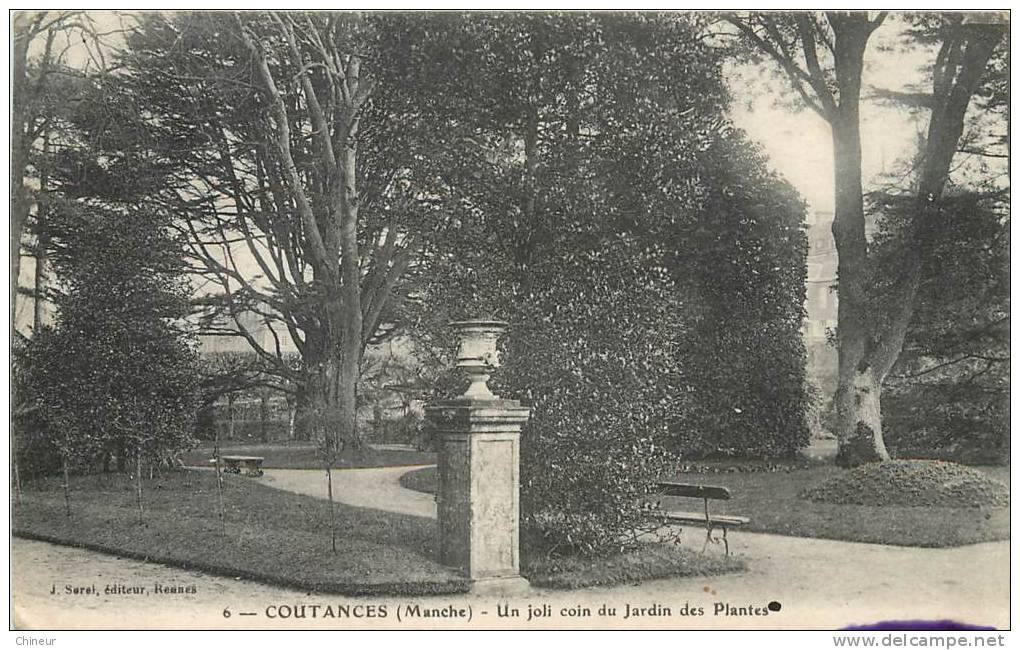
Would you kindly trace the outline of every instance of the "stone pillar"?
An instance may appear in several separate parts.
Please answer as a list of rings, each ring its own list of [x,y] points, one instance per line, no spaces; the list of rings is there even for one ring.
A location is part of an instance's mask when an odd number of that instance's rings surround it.
[[[516,401],[490,397],[470,397],[480,392],[476,381],[475,390],[457,399],[433,403],[425,411],[436,431],[440,444],[439,455],[438,516],[440,543],[440,562],[458,569],[474,582],[474,591],[509,591],[525,588],[528,583],[519,575],[519,440],[521,430],[531,411]],[[474,375],[487,374],[498,364],[493,336],[491,353],[485,357],[486,363],[470,365],[482,357],[465,357],[464,352],[477,352],[472,347],[478,340],[462,344],[457,365]],[[480,323],[491,329],[506,326],[492,321],[471,321],[455,324],[463,332],[465,327],[472,326],[477,335]]]

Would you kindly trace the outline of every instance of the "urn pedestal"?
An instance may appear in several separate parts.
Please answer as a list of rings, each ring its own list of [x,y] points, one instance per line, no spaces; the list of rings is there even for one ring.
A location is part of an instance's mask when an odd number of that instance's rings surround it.
[[[495,351],[495,336],[488,336],[494,328],[502,329],[506,324],[490,321],[469,321],[455,324],[462,333],[467,329],[469,336],[485,334],[484,343],[462,341],[457,365],[473,375],[472,389],[460,398],[433,403],[426,408],[426,415],[436,432],[439,449],[439,478],[437,506],[441,563],[459,570],[473,581],[473,591],[504,593],[527,589],[527,582],[520,576],[519,537],[519,442],[521,430],[531,411],[514,400],[504,400],[492,395],[485,383],[489,373],[499,363]]]

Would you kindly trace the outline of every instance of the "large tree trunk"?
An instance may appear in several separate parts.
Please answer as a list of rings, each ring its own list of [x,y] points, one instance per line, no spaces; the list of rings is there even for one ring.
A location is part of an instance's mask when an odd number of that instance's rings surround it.
[[[360,349],[352,352],[346,350],[338,365],[336,411],[338,419],[338,431],[339,441],[343,447],[357,449],[361,447],[361,440],[357,427],[357,383],[360,374],[358,360]]]
[[[849,374],[848,385],[841,374],[835,398],[835,407],[837,415],[837,433],[839,444],[837,463],[847,466],[851,466],[870,461],[889,459],[882,432],[881,407],[880,403],[882,386],[880,380],[870,367],[859,372],[854,370]]]
[[[837,418],[838,464],[851,465],[890,458],[883,441],[880,403],[882,383],[900,355],[913,313],[925,262],[930,256],[931,239],[941,217],[942,196],[950,174],[950,167],[964,129],[966,111],[992,53],[1007,29],[1001,25],[959,25],[943,44],[934,78],[932,111],[916,189],[912,247],[903,252],[903,271],[894,293],[880,304],[874,300],[869,303],[867,282],[868,258],[860,172],[859,96],[863,54],[869,32],[863,24],[848,20],[836,32],[836,70],[840,88],[840,107],[832,122],[836,181],[836,199],[833,232],[839,256],[839,381],[835,398]]]
[[[320,396],[323,392],[324,388],[318,377],[318,368],[326,354],[323,332],[316,329],[309,328],[306,332],[306,338],[304,347],[302,351],[302,361],[305,372],[297,383],[294,398],[294,426],[292,438],[301,441],[311,441],[315,439],[316,433],[316,414],[321,404]]]
[[[338,451],[346,446],[358,448],[361,442],[356,427],[357,403],[357,384],[360,374],[360,360],[362,353],[360,305],[349,311],[346,307],[350,292],[342,292],[343,299],[334,292],[332,298],[325,301],[318,311],[319,321],[323,324],[322,331],[307,337],[303,357],[308,371],[306,380],[295,396],[296,420],[295,434],[298,439],[327,442]],[[350,311],[357,311],[356,317],[352,318]],[[358,293],[358,285],[354,284],[354,293]],[[356,327],[358,335],[352,334]]]
[[[308,441],[312,439],[313,435],[313,427],[312,427],[314,408],[313,401],[310,397],[311,393],[311,384],[314,382],[307,382],[303,385],[298,387],[294,398],[292,440]]]
[[[359,374],[358,358],[361,353],[360,338],[352,351],[345,343],[348,338],[336,334],[347,331],[349,325],[343,299],[334,292],[332,296],[323,303],[318,311],[319,322],[323,323],[322,331],[306,339],[304,360],[309,370],[304,386],[298,393],[298,436],[304,439],[314,439],[320,444],[328,444],[331,450],[338,452],[345,445],[358,446],[358,437],[354,423],[356,415],[356,385]]]
[[[315,173],[308,173],[305,163],[298,165],[292,148],[291,127],[292,116],[262,47],[239,15],[240,35],[251,53],[275,123],[271,139],[303,230],[303,252],[309,263],[322,303],[316,308],[320,317],[315,325],[317,341],[310,345],[311,334],[307,332],[303,358],[310,373],[309,400],[313,416],[322,420],[312,428],[325,424],[334,446],[340,443],[357,445],[356,412],[357,381],[366,340],[365,319],[362,306],[362,266],[358,238],[360,200],[358,182],[358,134],[361,117],[374,85],[370,78],[363,78],[360,53],[351,53],[341,63],[320,48],[309,52],[330,78],[328,93],[307,71],[301,33],[320,29],[313,24],[301,25],[278,14],[271,15],[287,47],[291,63],[305,69],[296,77],[312,132]]]
[[[358,124],[354,115],[350,115],[346,144],[343,148],[340,168],[342,183],[340,194],[341,226],[339,230],[339,243],[341,255],[340,280],[341,308],[337,314],[341,324],[340,354],[336,389],[340,441],[355,448],[360,448],[360,438],[357,431],[357,386],[365,339],[361,295],[361,281],[360,258],[357,232],[360,201],[357,184],[357,136]],[[356,66],[353,73],[358,74]]]
[[[835,212],[832,230],[838,254],[838,380],[835,398],[836,414],[836,434],[839,446],[837,462],[846,466],[889,458],[881,435],[880,388],[882,379],[868,361],[869,325],[867,281],[868,255],[861,174],[860,95],[864,53],[872,27],[865,21],[848,20],[836,32],[835,64],[839,90],[839,105],[831,122],[834,157]]]

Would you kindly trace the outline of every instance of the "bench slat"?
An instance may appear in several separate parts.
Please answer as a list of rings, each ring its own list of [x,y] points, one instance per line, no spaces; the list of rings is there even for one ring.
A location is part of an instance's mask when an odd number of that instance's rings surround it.
[[[669,519],[677,521],[684,521],[690,523],[706,524],[705,514],[702,512],[691,512],[667,511],[662,513],[663,516]],[[738,526],[747,524],[750,522],[749,518],[740,516],[728,515],[710,514],[710,521],[714,524],[721,524],[733,526]]]
[[[717,486],[699,485],[687,484],[675,481],[658,481],[658,487],[662,494],[666,496],[689,497],[722,500],[729,500],[732,496],[726,487]]]

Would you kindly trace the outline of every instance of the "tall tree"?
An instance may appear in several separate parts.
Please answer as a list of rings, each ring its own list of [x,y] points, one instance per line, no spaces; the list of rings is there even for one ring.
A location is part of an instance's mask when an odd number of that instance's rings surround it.
[[[26,253],[36,258],[31,296],[33,303],[32,331],[39,331],[44,319],[44,304],[47,298],[49,242],[46,235],[47,193],[50,188],[49,157],[56,143],[62,143],[63,131],[60,124],[67,95],[67,53],[76,47],[88,56],[97,52],[100,38],[84,11],[15,11],[12,16],[10,161],[9,230],[10,291],[9,300],[11,337],[20,336],[17,326],[22,258]],[[20,465],[16,454],[17,442],[12,426],[10,441],[16,495],[20,495]],[[30,408],[17,393],[17,383],[12,383],[12,401],[16,413],[23,408]]]
[[[359,443],[355,423],[357,378],[366,346],[392,332],[393,314],[406,293],[406,279],[428,240],[436,214],[435,197],[443,191],[438,170],[460,164],[442,155],[451,124],[425,124],[410,93],[427,91],[427,78],[416,85],[392,83],[404,63],[388,54],[399,39],[393,19],[374,15],[275,12],[266,14],[179,14],[172,17],[149,15],[128,42],[122,98],[146,115],[144,136],[132,145],[153,171],[169,169],[153,199],[176,206],[189,237],[189,253],[207,312],[206,331],[243,337],[268,367],[296,391],[302,421],[315,421],[335,445]],[[304,362],[297,369],[289,361],[284,336],[292,340]],[[256,336],[249,323],[253,313],[270,334],[269,342]]]
[[[887,11],[871,16],[864,12],[797,13],[793,14],[750,14],[729,19],[748,42],[777,65],[803,103],[827,121],[831,129],[834,161],[835,214],[832,228],[838,254],[838,380],[835,403],[839,463],[854,464],[889,457],[881,432],[881,384],[899,356],[914,308],[922,259],[929,252],[925,232],[938,217],[952,159],[962,133],[965,113],[990,57],[1006,29],[1002,25],[967,22],[960,16],[945,18],[956,27],[946,31],[934,65],[928,131],[917,175],[913,222],[914,236],[902,252],[905,262],[902,273],[888,293],[878,298],[870,281],[870,260],[865,225],[865,199],[862,180],[860,114],[865,52],[872,34],[887,19]]]
[[[959,459],[999,462],[1008,456],[1009,318],[1008,57],[1009,39],[1000,39],[972,96],[937,218],[925,224],[923,232],[925,251],[916,272],[915,317],[908,326],[901,355],[887,377],[882,416],[893,447],[914,453],[939,454]],[[902,249],[919,235],[915,221],[916,177],[904,183],[891,182],[889,188],[871,194],[870,200],[880,214],[879,231],[873,240],[875,285],[881,286],[883,278],[899,278],[904,274]],[[960,41],[960,31],[980,16],[953,14],[917,14],[909,17],[910,45],[925,44],[942,51],[938,58],[947,59]],[[911,111],[940,110],[931,88],[922,85],[902,91],[880,88],[875,93]],[[915,158],[913,168],[920,168],[925,162]]]
[[[48,186],[47,158],[53,144],[58,147],[62,142],[60,126],[64,105],[69,95],[67,86],[70,79],[81,75],[82,68],[103,68],[101,38],[86,11],[15,11],[12,17],[11,87],[10,244],[10,302],[12,335],[15,330],[22,256],[33,215],[40,221],[44,219]],[[29,248],[29,254],[37,257],[33,291],[34,311],[33,326],[39,326],[46,281],[46,256],[45,228],[40,228],[34,234],[42,239]],[[73,71],[68,65],[69,52],[87,61]]]
[[[15,330],[16,304],[19,285],[22,240],[32,204],[25,178],[29,168],[29,152],[40,132],[34,103],[31,98],[33,88],[29,85],[29,49],[40,34],[45,33],[46,12],[15,12],[12,21],[12,94],[10,142],[11,148],[10,183],[10,322],[13,334]],[[47,37],[47,56],[52,45],[52,39]]]
[[[66,488],[72,468],[88,468],[95,454],[107,450],[134,466],[140,514],[142,501],[140,472],[143,461],[151,465],[165,462],[190,444],[197,373],[194,352],[178,326],[187,309],[188,287],[182,276],[179,245],[168,225],[167,214],[137,209],[119,209],[90,202],[56,202],[51,227],[55,244],[54,257],[62,289],[55,297],[58,311],[55,327],[40,329],[27,347],[23,365],[26,375],[26,394],[38,408],[40,427],[55,441],[61,454]]]

